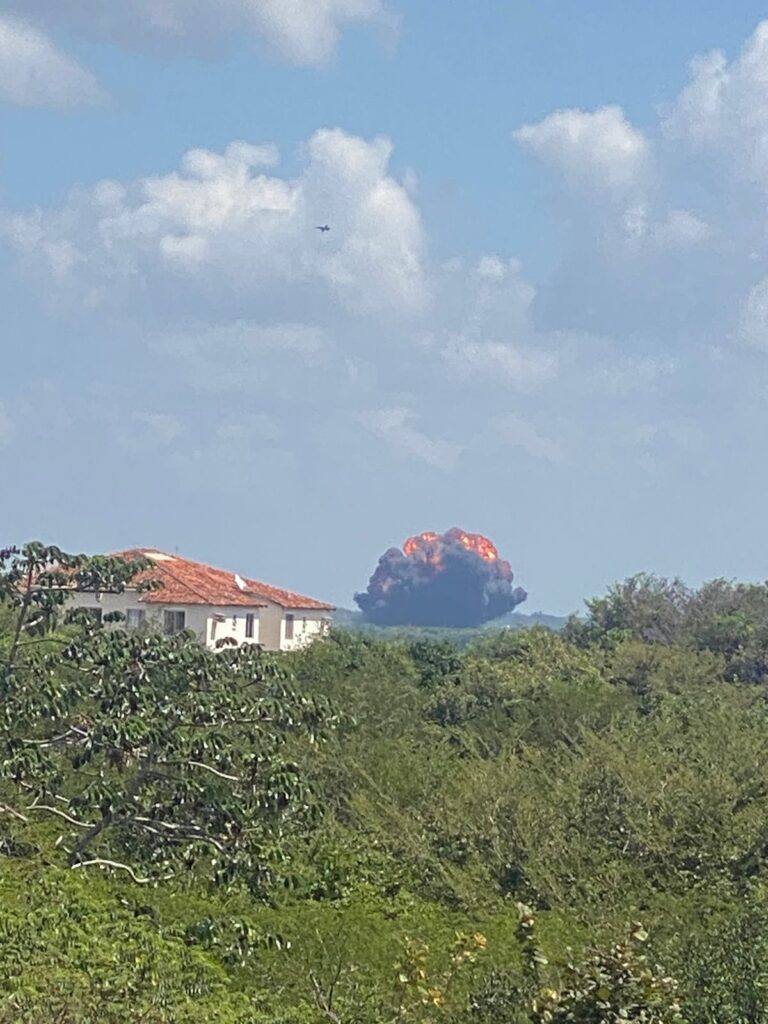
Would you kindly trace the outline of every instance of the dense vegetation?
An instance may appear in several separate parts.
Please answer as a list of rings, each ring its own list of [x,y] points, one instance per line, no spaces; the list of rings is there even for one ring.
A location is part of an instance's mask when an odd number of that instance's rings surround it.
[[[379,1024],[442,1021],[458,1024],[643,1021],[733,1024],[768,1021],[768,586],[735,586],[719,580],[693,593],[678,583],[639,576],[588,604],[588,614],[556,634],[542,628],[489,634],[461,649],[444,639],[337,632],[303,652],[281,657],[229,648],[207,653],[186,637],[165,637],[65,615],[64,599],[71,580],[97,591],[124,587],[138,568],[32,545],[0,556],[0,1022],[221,1022],[225,1024]]]
[[[518,630],[542,626],[557,632],[566,625],[568,619],[539,612],[528,614],[514,611],[476,627],[468,627],[378,626],[368,621],[362,613],[343,608],[335,610],[333,617],[334,623],[339,629],[350,632],[361,632],[368,636],[383,640],[412,639],[416,638],[449,639],[453,645],[462,648],[487,634],[510,629]]]

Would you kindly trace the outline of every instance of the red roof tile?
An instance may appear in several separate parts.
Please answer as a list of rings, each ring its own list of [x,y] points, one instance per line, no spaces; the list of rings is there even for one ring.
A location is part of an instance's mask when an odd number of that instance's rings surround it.
[[[289,609],[334,611],[335,606],[292,592],[250,579],[246,579],[246,583],[250,591],[262,597],[268,601]]]
[[[144,603],[256,607],[265,607],[268,601],[285,608],[333,611],[333,606],[310,598],[246,578],[174,555],[169,555],[155,549],[143,548],[119,552],[112,556],[126,559],[147,558],[153,562],[152,568],[136,577],[136,581],[157,580],[162,584],[161,588],[144,593],[141,599]]]

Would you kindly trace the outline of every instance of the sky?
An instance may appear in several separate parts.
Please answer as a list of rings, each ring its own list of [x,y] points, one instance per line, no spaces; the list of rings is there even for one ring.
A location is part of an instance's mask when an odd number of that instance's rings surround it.
[[[768,424],[768,25],[758,2],[497,0],[93,0],[0,0],[0,546],[33,538],[88,552],[152,545],[349,607],[383,551],[416,532],[459,527],[491,537],[530,596],[521,610],[568,613],[618,579],[643,570],[681,578],[694,585],[715,577],[765,580],[768,486],[763,453]]]

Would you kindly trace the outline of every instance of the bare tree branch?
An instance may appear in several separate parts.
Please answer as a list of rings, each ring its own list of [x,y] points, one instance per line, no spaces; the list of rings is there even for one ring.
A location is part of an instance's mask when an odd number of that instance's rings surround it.
[[[154,819],[142,817],[127,818],[127,824],[136,823],[148,831],[158,835],[166,835],[170,833],[169,838],[174,839],[207,843],[211,845],[221,853],[225,854],[226,850],[223,844],[199,827],[194,825],[176,824],[161,822]]]
[[[5,813],[25,823],[29,823],[29,819],[18,811],[4,804],[0,804],[0,813]]]
[[[76,819],[64,812],[54,807],[34,803],[26,808],[29,811],[42,811],[59,817],[65,820],[74,826],[85,829],[91,829],[94,827],[93,823],[83,822]]]
[[[88,733],[76,727],[72,726],[64,733],[56,737],[45,740],[23,740],[24,744],[36,746],[44,749],[64,743],[71,740],[76,736],[76,742],[82,742],[88,738]]]
[[[80,861],[72,865],[73,870],[88,868],[92,866],[109,867],[118,870],[122,870],[128,873],[137,884],[152,884],[158,881],[166,881],[174,877],[173,874],[169,874],[155,878],[148,877],[144,878],[137,876],[133,869],[128,865],[110,860],[97,858],[86,861]]]
[[[189,761],[188,764],[192,767],[196,767],[205,770],[218,777],[227,781],[240,782],[242,781],[240,777],[223,773],[212,767],[203,763],[195,761]]]

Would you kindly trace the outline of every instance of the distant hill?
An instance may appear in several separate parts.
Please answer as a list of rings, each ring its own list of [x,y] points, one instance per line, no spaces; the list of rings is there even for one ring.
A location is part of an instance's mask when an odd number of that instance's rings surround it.
[[[514,611],[475,628],[400,626],[383,627],[374,625],[366,621],[361,612],[352,609],[338,608],[334,614],[334,623],[341,628],[383,637],[404,637],[421,636],[446,637],[454,640],[461,645],[468,643],[474,638],[482,634],[507,629],[519,630],[539,626],[555,631],[561,630],[567,622],[567,618],[550,615],[543,612],[536,612],[529,614]]]

